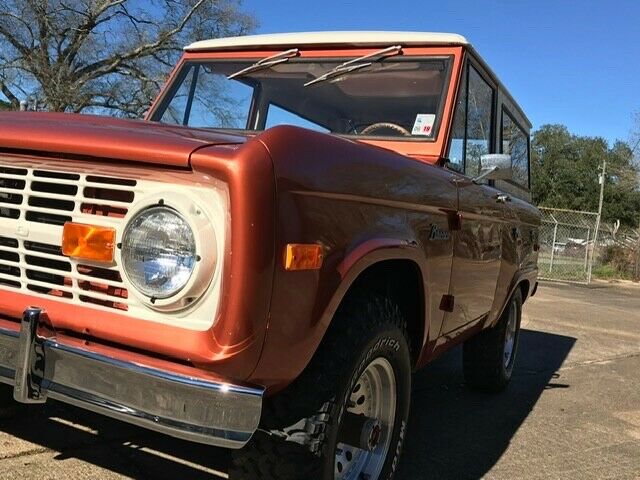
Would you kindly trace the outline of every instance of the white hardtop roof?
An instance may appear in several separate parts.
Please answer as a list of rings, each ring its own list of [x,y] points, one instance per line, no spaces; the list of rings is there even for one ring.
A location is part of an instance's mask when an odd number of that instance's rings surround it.
[[[531,124],[522,110],[499,80],[495,74],[464,36],[452,33],[417,32],[395,31],[326,31],[324,32],[306,32],[266,34],[212,39],[196,42],[186,47],[186,51],[244,50],[255,50],[270,47],[297,48],[295,47],[348,46],[359,47],[363,46],[384,47],[393,45],[408,46],[439,45],[439,46],[458,45],[465,46],[472,51],[520,113],[530,128]]]
[[[363,31],[345,31],[343,32],[307,32],[268,34],[234,37],[222,38],[200,41],[185,47],[187,51],[216,50],[224,50],[240,48],[287,47],[318,46],[337,46],[341,45],[358,46],[385,46],[393,44],[410,45],[469,45],[468,41],[461,35],[449,33],[405,32]]]

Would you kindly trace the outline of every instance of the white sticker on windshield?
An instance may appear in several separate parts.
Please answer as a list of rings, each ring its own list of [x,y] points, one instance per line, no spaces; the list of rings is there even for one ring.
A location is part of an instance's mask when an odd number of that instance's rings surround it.
[[[415,122],[412,131],[412,135],[430,136],[432,134],[433,126],[435,122],[435,114],[417,114]]]

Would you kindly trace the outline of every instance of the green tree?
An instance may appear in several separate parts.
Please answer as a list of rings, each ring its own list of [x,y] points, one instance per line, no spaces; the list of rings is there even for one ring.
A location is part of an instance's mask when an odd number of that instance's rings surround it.
[[[184,45],[200,39],[245,34],[255,27],[255,19],[241,10],[241,0],[3,0],[0,9],[0,91],[16,110],[21,100],[33,97],[48,110],[78,112],[105,111],[114,115],[139,116],[146,110],[180,54]]]
[[[536,205],[587,211],[597,211],[599,198],[599,174],[603,159],[607,159],[607,174],[603,210],[603,220],[611,223],[619,218],[623,226],[636,227],[640,219],[640,193],[637,168],[633,161],[632,151],[628,144],[619,141],[610,148],[605,139],[598,137],[591,137],[572,135],[564,125],[544,125],[532,135],[532,178],[533,200]]]

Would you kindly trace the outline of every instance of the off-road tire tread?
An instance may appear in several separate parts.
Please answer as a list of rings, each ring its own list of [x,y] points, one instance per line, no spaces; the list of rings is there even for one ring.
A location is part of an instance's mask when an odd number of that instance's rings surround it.
[[[473,390],[488,393],[497,393],[503,391],[509,383],[510,378],[505,376],[503,364],[503,351],[505,331],[507,327],[509,310],[512,302],[519,302],[519,312],[522,312],[522,298],[520,290],[516,289],[509,301],[501,317],[496,325],[481,332],[465,342],[463,349],[463,367],[466,386]]]
[[[407,333],[407,325],[398,306],[386,297],[368,292],[359,292],[353,294],[338,310],[318,350],[304,372],[287,389],[264,401],[261,428],[244,448],[233,453],[229,476],[230,480],[275,480],[320,479],[321,463],[320,458],[301,445],[285,441],[282,437],[269,433],[288,427],[303,418],[312,417],[319,412],[328,399],[333,398],[344,373],[344,368],[352,362],[369,340],[366,333],[376,326],[389,325],[398,329],[410,345]],[[319,451],[325,446],[324,433],[320,430],[316,436],[320,444]]]

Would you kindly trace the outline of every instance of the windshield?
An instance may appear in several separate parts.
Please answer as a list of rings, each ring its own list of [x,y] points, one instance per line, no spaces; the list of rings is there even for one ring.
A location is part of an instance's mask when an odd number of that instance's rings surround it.
[[[405,137],[430,140],[437,134],[451,62],[449,57],[396,57],[384,58],[353,70],[336,75],[334,70],[344,64],[345,58],[336,60],[287,58],[273,65],[257,65],[252,61],[206,61],[185,63],[170,87],[166,96],[152,116],[152,120],[165,123],[204,128],[259,131],[278,125],[288,124],[330,133],[374,137]]]

